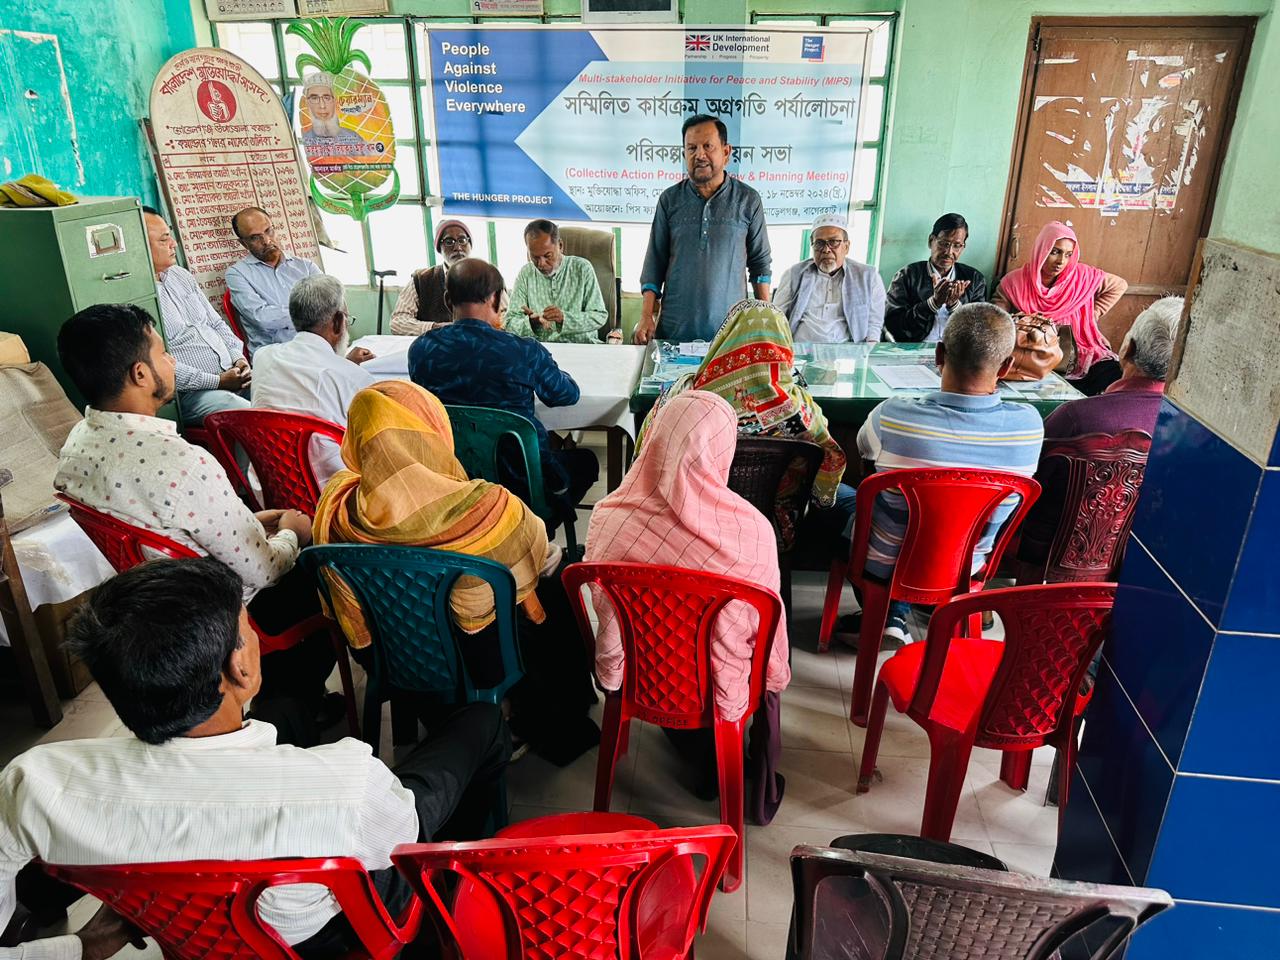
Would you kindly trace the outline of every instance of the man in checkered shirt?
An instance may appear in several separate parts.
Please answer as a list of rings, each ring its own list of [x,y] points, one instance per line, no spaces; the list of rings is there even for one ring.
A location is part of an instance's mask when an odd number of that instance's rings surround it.
[[[144,217],[156,279],[161,318],[168,351],[176,361],[176,385],[183,422],[188,425],[200,425],[207,414],[225,410],[247,408],[249,404],[248,389],[253,374],[244,353],[244,345],[231,330],[224,318],[215,311],[193,276],[176,262],[176,245],[170,227],[159,213],[150,207],[144,207]]]

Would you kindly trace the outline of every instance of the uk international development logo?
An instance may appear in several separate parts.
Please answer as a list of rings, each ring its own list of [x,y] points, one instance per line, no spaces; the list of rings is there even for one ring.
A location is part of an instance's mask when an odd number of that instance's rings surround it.
[[[711,48],[711,39],[709,35],[701,34],[686,34],[685,43],[685,48],[686,52],[708,52]]]

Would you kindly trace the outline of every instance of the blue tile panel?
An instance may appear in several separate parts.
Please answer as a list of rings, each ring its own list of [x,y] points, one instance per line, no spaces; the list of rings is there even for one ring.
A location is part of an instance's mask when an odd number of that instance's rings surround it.
[[[1126,553],[1125,567],[1115,606],[1110,636],[1103,654],[1170,761],[1176,767],[1184,743],[1214,639],[1214,630],[1145,551],[1144,544],[1131,537]]]
[[[1055,856],[1053,876],[1067,879],[1119,885],[1133,884],[1107,831],[1102,818],[1077,770],[1071,790],[1070,801],[1064,813],[1064,822]]]
[[[1145,884],[1166,889],[1176,898],[1280,909],[1280,883],[1275,882],[1280,856],[1280,782],[1269,781],[1207,778],[1178,774],[1160,832],[1160,840]],[[1276,955],[1280,957],[1280,941],[1276,941]]]
[[[1215,626],[1219,622],[1263,470],[1166,398],[1162,405],[1132,530]]]
[[[1098,809],[1134,881],[1140,884],[1144,882],[1173,782],[1173,770],[1126,698],[1111,670],[1104,664],[1100,671],[1088,712],[1077,770],[1087,783]],[[1077,799],[1073,793],[1068,804],[1068,812]]]
[[[1219,634],[1216,639],[1181,761],[1178,766],[1180,772],[1203,773],[1280,781],[1280,750],[1277,746],[1275,698],[1280,677],[1280,637],[1230,634]]]
[[[1125,960],[1274,960],[1280,953],[1280,912],[1244,909],[1228,906],[1185,903],[1176,904],[1154,918],[1137,932],[1131,940]]]
[[[1277,573],[1277,552],[1280,548],[1280,471],[1266,471],[1255,505],[1221,625],[1221,629],[1257,633],[1280,634],[1280,577]]]

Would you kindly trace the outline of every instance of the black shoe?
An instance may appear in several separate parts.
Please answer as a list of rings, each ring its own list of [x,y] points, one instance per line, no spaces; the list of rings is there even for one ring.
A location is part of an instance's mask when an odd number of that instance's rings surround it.
[[[315,715],[316,726],[322,730],[329,728],[345,717],[347,713],[345,696],[341,693],[331,692],[325,694]]]

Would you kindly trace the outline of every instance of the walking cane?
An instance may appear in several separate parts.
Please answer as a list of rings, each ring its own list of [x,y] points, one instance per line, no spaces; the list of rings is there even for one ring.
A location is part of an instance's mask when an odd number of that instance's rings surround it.
[[[388,270],[378,271],[374,270],[374,276],[378,278],[378,305],[376,331],[379,336],[383,333],[382,329],[384,306],[384,287],[385,277],[398,275],[396,270]]]

